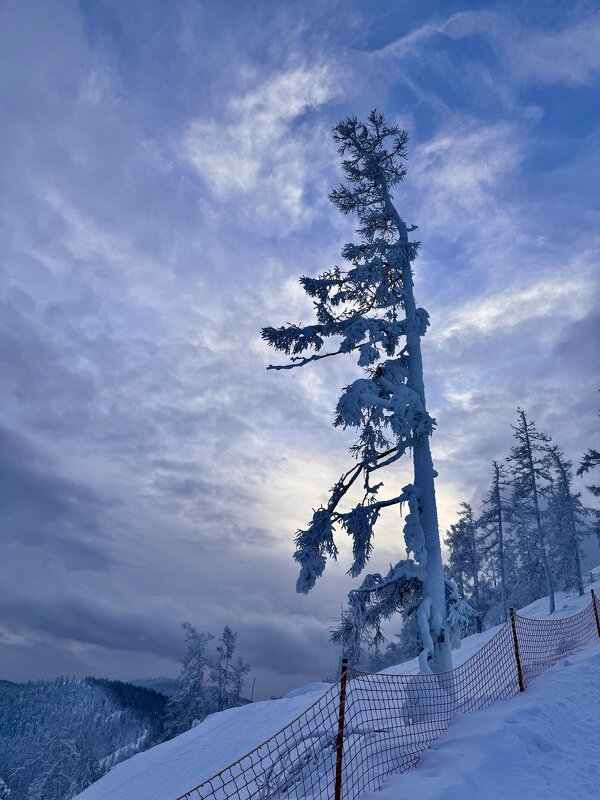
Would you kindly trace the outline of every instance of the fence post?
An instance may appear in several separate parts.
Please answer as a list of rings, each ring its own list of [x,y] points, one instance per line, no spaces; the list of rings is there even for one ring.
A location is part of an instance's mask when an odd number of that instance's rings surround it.
[[[591,589],[592,600],[592,604],[594,612],[595,619],[598,636],[600,637],[600,618],[598,610],[598,605],[594,589]]]
[[[519,645],[516,628],[516,622],[514,608],[509,609],[513,638],[514,648],[518,675],[519,691],[524,693],[524,686],[520,656]]]
[[[347,658],[342,658],[341,675],[339,701],[338,730],[337,738],[336,755],[335,785],[334,800],[342,800],[342,771],[345,710],[347,679],[347,666],[348,662]]]

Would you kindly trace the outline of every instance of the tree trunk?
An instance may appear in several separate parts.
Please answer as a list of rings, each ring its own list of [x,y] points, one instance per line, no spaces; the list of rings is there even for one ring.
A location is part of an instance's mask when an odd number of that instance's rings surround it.
[[[427,562],[424,568],[423,592],[431,598],[431,610],[429,618],[429,627],[434,646],[434,652],[430,662],[432,672],[443,672],[452,669],[451,640],[447,627],[445,583],[439,533],[434,480],[437,474],[433,467],[429,436],[423,435],[416,439],[413,449],[414,473],[414,485],[419,491],[420,515],[427,553]],[[409,357],[408,386],[420,396],[424,409],[426,405],[420,336],[415,304],[411,263],[408,257],[408,238],[406,226],[390,202],[400,235],[400,244],[403,248],[402,265],[403,298],[406,317],[406,340]]]

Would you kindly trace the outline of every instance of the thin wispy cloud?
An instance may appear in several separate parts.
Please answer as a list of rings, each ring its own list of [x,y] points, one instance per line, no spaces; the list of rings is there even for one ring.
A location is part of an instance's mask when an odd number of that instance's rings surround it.
[[[230,97],[222,113],[215,108],[208,117],[199,117],[190,122],[182,138],[182,155],[205,182],[217,200],[222,201],[239,198],[252,203],[251,212],[245,211],[245,202],[235,203],[245,218],[250,217],[255,226],[260,219],[270,225],[274,233],[299,224],[315,211],[307,202],[305,195],[308,184],[318,182],[320,177],[315,171],[314,152],[318,145],[314,119],[308,124],[302,126],[301,119],[306,112],[318,109],[337,95],[334,71],[325,65],[291,68],[268,78],[260,85]],[[317,161],[317,168],[323,160],[322,155]]]
[[[573,10],[572,16],[563,19],[558,29],[543,18],[525,25],[503,10],[461,11],[426,23],[380,48],[375,54],[380,59],[391,57],[406,59],[418,55],[427,58],[427,49],[432,47],[434,37],[444,37],[456,41],[471,37],[479,37],[486,40],[506,63],[513,75],[523,81],[544,84],[586,85],[593,81],[600,67],[600,17],[596,10],[589,11],[582,6]]]

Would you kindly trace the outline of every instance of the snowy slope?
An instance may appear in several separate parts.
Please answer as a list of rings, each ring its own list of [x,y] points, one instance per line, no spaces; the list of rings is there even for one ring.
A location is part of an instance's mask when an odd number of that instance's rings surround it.
[[[259,702],[211,715],[201,725],[174,739],[135,756],[116,767],[80,795],[80,800],[171,800],[213,775],[264,741],[309,707],[329,688],[329,684],[313,684],[296,690],[281,700]],[[585,598],[568,597],[561,593],[556,594],[557,611],[553,618],[570,616],[590,603],[589,588],[593,587],[600,595],[600,568],[595,568],[596,582],[589,587]],[[483,646],[499,630],[495,628],[466,638],[459,650],[454,652],[454,663],[457,667]],[[523,616],[542,619],[548,617],[548,599],[541,599],[521,610]],[[392,673],[414,674],[418,672],[417,658],[384,671]],[[494,708],[468,717],[459,724],[470,725],[483,714],[494,713]],[[561,799],[561,795],[546,794],[543,800]],[[569,682],[573,673],[566,669],[565,682]],[[452,735],[456,728],[454,724],[443,740]],[[500,705],[505,706],[517,700],[510,700]],[[569,661],[575,662],[578,657],[570,657]],[[532,795],[531,800],[539,796]]]
[[[363,800],[405,800],[412,797],[421,800],[506,800],[513,797],[522,800],[597,800],[600,795],[600,647],[597,643],[564,660],[554,668],[531,683],[524,694],[500,702],[478,713],[454,719],[449,728],[423,755],[419,767],[407,774],[389,777],[380,791],[363,794]]]
[[[157,746],[127,761],[125,770],[116,767],[78,796],[82,800],[172,800],[225,767],[267,739],[303,712],[330,688],[330,684],[316,683],[293,691],[285,698],[254,703],[210,715],[200,725],[173,739]]]

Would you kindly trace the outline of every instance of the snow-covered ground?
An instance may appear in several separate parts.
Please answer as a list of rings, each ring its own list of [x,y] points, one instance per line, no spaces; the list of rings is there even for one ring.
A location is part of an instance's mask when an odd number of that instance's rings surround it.
[[[448,730],[423,755],[418,768],[408,773],[388,778],[381,791],[365,793],[361,800],[405,800],[412,797],[421,800],[510,800],[597,800],[600,795],[600,646],[596,644],[563,660],[554,668],[531,683],[524,694],[503,701],[472,715],[455,717]]]
[[[389,779],[383,791],[371,796],[379,800],[415,796],[422,800],[440,798],[447,800],[468,800],[473,797],[506,799],[510,792],[527,800],[589,800],[600,797],[600,771],[591,754],[600,752],[600,645],[593,645],[584,652],[561,661],[559,665],[526,688],[526,694],[499,703],[486,710],[456,719],[424,758],[416,771]],[[172,800],[227,766],[264,741],[308,708],[329,688],[329,684],[314,684],[299,688],[283,699],[252,704],[211,715],[200,726],[118,765],[79,796],[80,800]],[[596,580],[582,598],[557,593],[554,619],[573,615],[589,603],[591,587],[600,595],[600,568],[595,569]],[[476,652],[497,632],[497,628],[466,638],[453,658],[457,666]],[[520,610],[521,615],[540,619],[548,618],[548,603],[545,597]],[[416,659],[386,670],[391,673],[416,674],[419,668]]]

